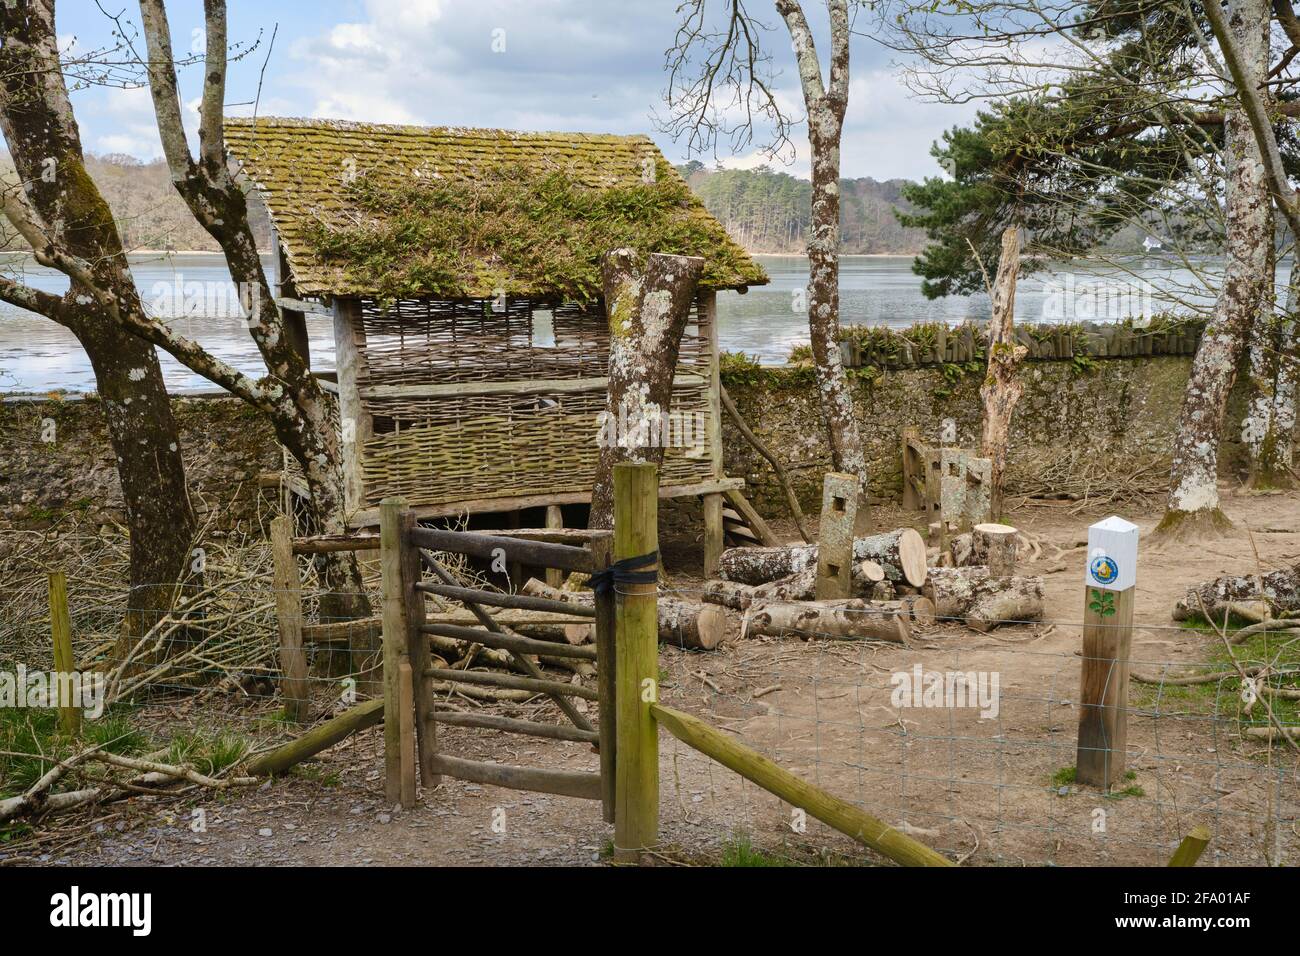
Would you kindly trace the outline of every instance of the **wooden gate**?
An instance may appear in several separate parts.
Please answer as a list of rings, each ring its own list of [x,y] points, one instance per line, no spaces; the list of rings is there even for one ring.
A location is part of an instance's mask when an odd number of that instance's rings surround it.
[[[388,799],[408,807],[415,804],[417,774],[424,787],[437,786],[443,775],[482,784],[601,800],[605,821],[614,821],[615,700],[614,683],[614,595],[597,593],[593,605],[469,587],[439,560],[439,555],[456,554],[489,561],[497,568],[518,565],[592,574],[611,565],[612,538],[609,532],[542,530],[487,534],[422,527],[402,499],[388,499],[381,504],[380,541],[384,599],[382,611],[386,790]],[[522,767],[462,758],[439,749],[438,724],[495,730],[592,745],[601,755],[598,773]],[[554,724],[456,709],[436,701],[434,682],[531,691],[551,697],[569,723]],[[552,642],[526,637],[497,622],[490,608],[547,611],[590,618],[594,624],[595,646]],[[436,636],[471,642],[506,653],[512,671],[472,671],[437,667],[431,662],[430,638]],[[589,661],[596,665],[596,687],[547,678],[532,657],[539,655]],[[425,613],[426,594],[460,602],[473,616],[478,626],[428,622]],[[597,703],[595,724],[574,704],[576,698]]]

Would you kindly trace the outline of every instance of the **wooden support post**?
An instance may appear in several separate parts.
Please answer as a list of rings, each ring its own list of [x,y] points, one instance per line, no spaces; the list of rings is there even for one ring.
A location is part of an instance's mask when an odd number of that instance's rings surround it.
[[[1196,825],[1182,841],[1168,863],[1168,867],[1193,867],[1199,859],[1207,845],[1211,836],[1209,829],[1203,825]]]
[[[293,550],[293,526],[291,517],[281,515],[271,522],[271,538],[273,557],[273,585],[275,596],[282,673],[281,688],[286,716],[292,721],[303,722],[309,719],[311,707],[308,674],[308,665],[303,643],[303,627],[301,597],[301,583]]]
[[[616,861],[638,861],[642,850],[655,846],[658,839],[658,756],[657,726],[649,707],[657,702],[658,656],[657,584],[620,584],[615,595],[616,621],[616,684],[617,729],[616,800],[614,850]],[[621,463],[614,466],[614,560],[619,561],[657,552],[657,466],[649,463]],[[658,569],[658,562],[640,570]]]
[[[545,527],[550,528],[563,528],[564,524],[561,505],[556,504],[546,505]],[[564,573],[561,569],[548,567],[545,571],[545,580],[548,585],[558,588],[562,586],[564,579]]]
[[[713,578],[716,574],[719,559],[724,549],[724,523],[723,512],[724,496],[720,494],[707,494],[703,496],[704,520],[704,578]]]
[[[403,658],[398,665],[399,730],[400,744],[400,801],[403,808],[410,809],[416,805],[416,739],[414,721],[414,680],[410,659]]]
[[[309,338],[304,312],[287,308],[281,306],[283,322],[293,348],[302,358],[309,369],[311,364]],[[273,243],[275,250],[276,297],[280,299],[297,299],[297,293],[284,247],[277,235]]]
[[[366,377],[365,334],[361,301],[355,298],[342,297],[333,299],[333,315],[339,407],[345,492],[345,511],[351,517],[365,506],[365,492],[363,458],[365,443],[373,437],[373,419],[361,398],[359,384]]]
[[[1123,778],[1126,762],[1128,693],[1138,531],[1136,526],[1114,516],[1091,526],[1086,570],[1076,783],[1106,790]]]
[[[72,699],[73,683],[76,669],[72,646],[72,638],[66,575],[62,570],[48,573],[48,597],[53,648],[54,671],[61,676],[56,679],[55,686],[59,694],[58,704],[60,730],[72,737],[80,733],[82,713],[77,701]],[[68,696],[64,699],[64,690]]]
[[[597,658],[597,684],[599,692],[598,715],[599,747],[603,820],[608,823],[615,823],[616,797],[615,793],[617,741],[617,675],[615,642],[616,626],[615,594],[609,591],[594,597],[595,612],[594,633]],[[613,537],[607,532],[601,532],[592,538],[588,546],[591,553],[593,570],[599,571],[609,567],[613,559]]]
[[[901,441],[902,463],[902,507],[906,510],[925,510],[925,500],[920,490],[924,488],[926,477],[923,457],[920,451],[922,445],[919,430],[913,426],[903,428]]]
[[[830,472],[825,475],[819,534],[815,589],[815,599],[822,600],[848,598],[852,596],[852,573],[854,534],[858,509],[859,485],[857,477],[851,474]]]
[[[403,498],[387,498],[381,504],[380,510],[383,619],[383,665],[386,798],[390,804],[400,802],[402,747],[400,705],[399,666],[403,660],[409,661],[406,653],[409,631],[403,574],[403,552],[402,517],[407,505]]]
[[[382,721],[384,700],[375,699],[358,705],[320,725],[313,728],[294,740],[274,750],[254,758],[245,768],[245,772],[252,776],[270,775],[282,773],[298,763],[362,730]]]
[[[941,854],[857,807],[810,784],[753,750],[691,715],[656,704],[652,709],[657,720],[673,736],[787,802],[904,866],[949,867],[955,865]]]
[[[436,772],[434,764],[437,751],[437,728],[433,716],[436,706],[433,689],[423,674],[431,665],[431,655],[428,637],[421,629],[425,621],[425,603],[423,594],[416,587],[422,576],[422,564],[419,550],[410,543],[410,533],[417,525],[415,513],[404,509],[399,520],[402,561],[402,584],[403,604],[406,614],[406,655],[415,677],[413,700],[416,724],[415,730],[421,781],[426,788],[436,788],[441,782],[441,775]]]

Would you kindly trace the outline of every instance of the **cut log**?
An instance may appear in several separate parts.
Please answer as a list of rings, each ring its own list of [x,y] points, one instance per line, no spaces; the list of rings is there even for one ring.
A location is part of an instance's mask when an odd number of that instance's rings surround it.
[[[715,603],[695,604],[660,595],[658,602],[659,641],[677,646],[703,650],[713,650],[726,635],[726,615]],[[577,592],[555,589],[533,577],[520,588],[526,594],[558,600],[582,606],[594,606],[594,595],[589,592]],[[570,643],[581,643],[594,639],[592,623],[568,625],[566,632]]]
[[[851,599],[846,601],[763,604],[754,604],[747,613],[742,629],[742,636],[791,636],[806,639],[874,640],[905,644],[910,636],[910,627],[897,608],[879,608],[868,602]]]
[[[723,580],[744,584],[759,585],[781,580],[816,565],[817,547],[813,545],[756,548],[735,548],[724,551],[719,560],[718,573]]]
[[[718,579],[713,579],[705,582],[702,589],[701,598],[704,602],[739,611],[746,610],[751,604],[756,586]]]
[[[779,580],[755,586],[741,586],[750,588],[749,600],[767,603],[778,601],[807,601],[816,599],[817,567],[813,566]],[[875,597],[874,592],[879,585],[886,584],[884,571],[878,563],[873,561],[862,561],[853,566],[851,575],[852,597],[871,599]],[[893,585],[889,585],[888,592],[883,599],[892,600],[895,596]]]
[[[992,523],[977,524],[970,532],[954,536],[949,543],[953,567],[988,566],[995,576],[1004,577],[1014,574],[1018,543],[1019,530],[1008,525]]]
[[[900,613],[907,617],[910,622],[922,627],[933,626],[936,622],[937,616],[934,604],[929,598],[919,595],[902,595],[897,602],[900,608]]]
[[[901,582],[919,587],[925,583],[927,578],[926,547],[924,540],[918,532],[911,528],[903,528],[886,533],[856,539],[854,543],[854,558],[860,560],[871,560],[880,566],[889,580],[896,583]]]
[[[875,613],[885,617],[895,615],[909,623],[924,627],[933,625],[936,619],[932,602],[922,595],[909,595],[896,599],[879,601],[856,598],[810,602],[817,606],[846,608],[852,611]]]
[[[904,528],[882,534],[854,539],[853,550],[855,568],[861,572],[863,561],[880,569],[883,578],[919,587],[925,583],[927,571],[925,542],[914,529]],[[725,580],[744,584],[759,585],[782,579],[816,566],[818,553],[816,544],[766,548],[735,548],[724,551],[719,562],[719,575]]]
[[[991,577],[1000,578],[1012,577],[1015,571],[1018,529],[1008,525],[995,523],[976,524],[972,530],[972,549],[976,563],[988,566]]]
[[[897,599],[898,593],[891,581],[883,580],[872,585],[866,595],[869,599],[877,601],[887,601]]]
[[[878,562],[870,560],[863,560],[856,564],[854,570],[855,579],[874,584],[885,580],[885,572],[883,568]]]
[[[1258,575],[1225,576],[1189,589],[1185,597],[1176,604],[1173,616],[1175,620],[1183,620],[1193,615],[1205,613],[1220,623],[1230,604],[1248,604],[1262,600],[1269,604],[1275,617],[1284,616],[1286,612],[1300,611],[1300,568],[1293,567]]]
[[[960,568],[940,568],[932,570],[923,592],[933,603],[939,622],[959,620],[976,630],[987,631],[1001,623],[1012,623],[1041,620],[1043,612],[1043,579],[1037,576],[1014,576],[1002,579],[991,576],[986,566]]]
[[[712,650],[720,644],[726,633],[726,614],[721,608],[710,604],[691,604],[660,596],[658,603],[659,639],[661,643],[702,650]]]

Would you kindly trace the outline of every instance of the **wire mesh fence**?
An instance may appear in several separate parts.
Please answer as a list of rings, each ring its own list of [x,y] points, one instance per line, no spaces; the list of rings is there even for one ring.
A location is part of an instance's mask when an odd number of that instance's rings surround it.
[[[1203,865],[1294,865],[1300,857],[1298,751],[1281,735],[1296,734],[1300,652],[1294,636],[1262,634],[1235,648],[1208,627],[1199,635],[1177,626],[1136,625],[1129,692],[1126,773],[1108,794],[1074,782],[1079,714],[1079,620],[1015,622],[978,634],[951,620],[914,628],[907,644],[841,640],[810,627],[776,636],[739,636],[745,614],[737,613],[722,647],[703,652],[667,638],[660,650],[659,700],[706,720],[810,783],[969,865],[1164,863],[1193,825],[1207,825],[1212,837]],[[159,603],[111,601],[72,582],[70,605],[76,667],[100,675],[99,712],[86,724],[89,743],[125,739],[134,753],[178,752],[218,771],[245,754],[270,749],[302,729],[284,716],[274,588],[259,585],[191,591],[136,640],[122,636],[126,619]],[[666,844],[716,849],[739,840],[807,859],[869,858],[859,845],[665,734],[660,739],[661,834]],[[308,648],[311,720],[319,721],[381,692],[379,634],[360,623]],[[0,675],[46,673],[54,668],[44,580],[0,587]],[[553,703],[535,694],[459,685],[438,686],[440,700],[509,716],[564,722]],[[309,560],[302,559],[304,620],[311,626],[342,624],[328,609],[354,596],[313,591]],[[511,755],[505,734],[451,727],[449,744],[506,763]],[[1,750],[17,751],[36,711],[19,705],[0,708]],[[471,644],[449,640],[434,652],[453,669],[499,666]],[[0,757],[0,789],[12,792],[59,755],[53,751],[33,765]],[[530,763],[571,766],[578,744],[541,740],[530,745]],[[702,588],[662,586],[661,595],[692,603],[706,600]],[[594,685],[591,672],[565,671],[562,679]],[[377,614],[380,595],[369,588],[365,596]]]
[[[1279,735],[1300,735],[1295,703],[1300,654],[1292,634],[1219,653],[1212,629],[1198,656],[1170,639],[1179,627],[1136,626],[1128,701],[1126,770],[1108,793],[1075,782],[1080,710],[1080,621],[1001,622],[1008,626],[979,633],[940,619],[933,626],[914,629],[908,644],[843,640],[814,628],[788,630],[778,637],[746,637],[720,656],[667,652],[661,655],[661,701],[699,716],[817,786],[854,804],[951,857],[983,864],[1162,864],[1195,824],[1207,825],[1213,837],[1204,861],[1222,865],[1294,865],[1300,850],[1296,750]],[[862,855],[852,842],[675,740],[664,739],[661,817],[665,831],[685,839],[693,832],[824,854]],[[687,602],[706,597],[698,590],[677,588],[664,591]],[[874,614],[870,609],[844,609],[846,614]],[[1180,654],[1160,653],[1176,643]]]

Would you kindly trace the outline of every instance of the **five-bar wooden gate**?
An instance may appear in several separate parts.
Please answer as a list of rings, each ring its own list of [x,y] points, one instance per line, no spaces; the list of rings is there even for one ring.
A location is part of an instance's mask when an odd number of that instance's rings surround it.
[[[609,532],[539,531],[489,534],[422,527],[400,498],[382,503],[380,540],[384,594],[383,619],[385,764],[387,799],[408,806],[415,804],[417,774],[424,787],[438,786],[442,775],[476,783],[600,800],[605,820],[613,823],[615,772],[614,596],[609,593],[595,595],[594,606],[468,587],[443,565],[439,554],[459,554],[492,562],[497,567],[517,564],[591,574],[611,565],[612,537]],[[600,757],[598,772],[529,768],[468,759],[441,752],[438,743],[437,724],[495,730],[593,745]],[[567,718],[565,725],[453,709],[436,701],[434,682],[531,691],[551,697]],[[489,608],[555,612],[593,618],[595,645],[576,645],[527,638],[498,623]],[[505,652],[512,672],[463,670],[432,666],[430,636],[452,638]],[[596,687],[546,678],[533,658],[538,655],[576,659],[596,664]],[[425,621],[425,594],[460,602],[478,620],[478,627]],[[573,703],[576,698],[597,703],[595,724]]]

